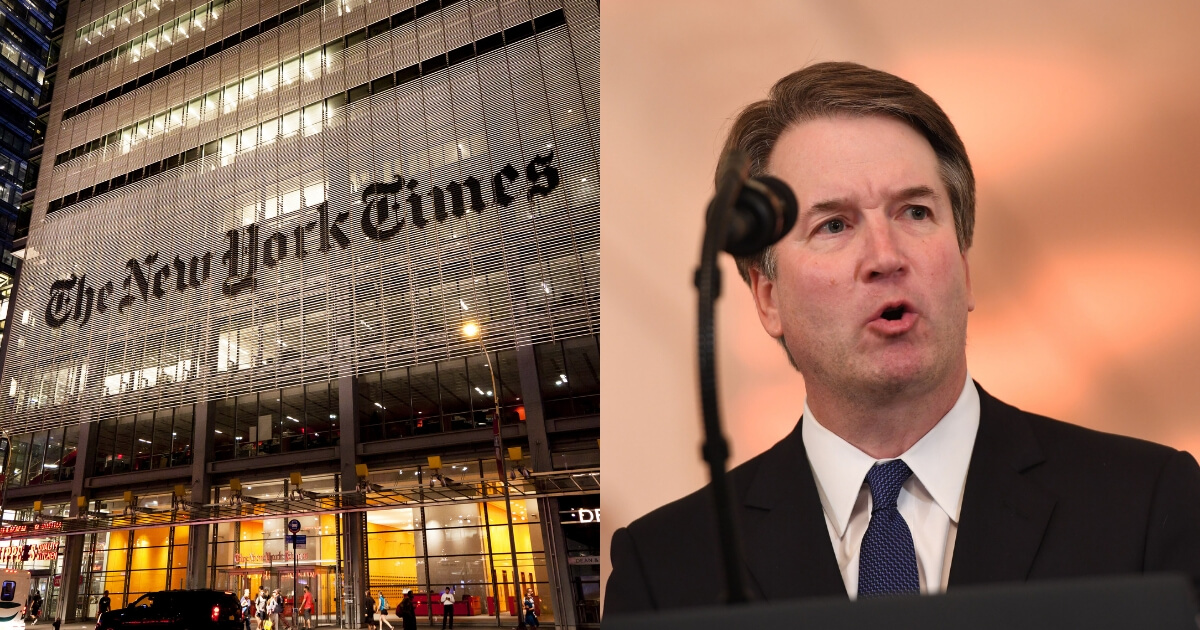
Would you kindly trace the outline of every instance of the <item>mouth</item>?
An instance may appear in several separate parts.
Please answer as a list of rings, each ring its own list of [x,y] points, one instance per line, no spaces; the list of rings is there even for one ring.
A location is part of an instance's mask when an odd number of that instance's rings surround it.
[[[906,332],[912,328],[917,318],[917,313],[912,304],[905,301],[893,301],[882,306],[867,323],[869,328],[886,335],[897,335]]]

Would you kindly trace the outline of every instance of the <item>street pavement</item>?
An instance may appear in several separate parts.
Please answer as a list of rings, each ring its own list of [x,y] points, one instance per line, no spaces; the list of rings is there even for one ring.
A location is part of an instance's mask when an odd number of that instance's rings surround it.
[[[472,629],[497,628],[495,617],[488,617],[476,616],[464,622],[464,618],[458,617],[455,621],[456,628]],[[65,623],[61,624],[60,630],[95,630],[95,621],[83,623]],[[441,618],[435,618],[434,624],[429,624],[427,618],[419,618],[417,626],[421,628],[440,630],[441,626]],[[26,626],[27,630],[53,630],[53,624],[44,620],[34,624]],[[506,630],[516,628],[516,620],[502,619],[503,623],[500,627]],[[326,625],[318,625],[317,629],[335,630],[336,626]],[[401,626],[398,619],[390,619],[398,630]],[[555,626],[548,624],[543,624],[543,630],[552,630]]]

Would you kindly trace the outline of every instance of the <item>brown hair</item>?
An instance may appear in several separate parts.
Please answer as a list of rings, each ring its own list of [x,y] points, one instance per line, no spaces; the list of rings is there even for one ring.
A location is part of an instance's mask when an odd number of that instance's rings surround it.
[[[892,74],[849,62],[825,62],[806,67],[783,78],[773,86],[767,98],[749,105],[738,115],[728,135],[722,156],[737,148],[749,157],[751,176],[763,175],[777,139],[789,126],[811,119],[839,114],[856,116],[883,115],[903,121],[923,135],[931,145],[937,157],[943,183],[949,192],[960,250],[965,251],[972,245],[975,205],[975,181],[966,150],[952,123],[935,101],[913,84]],[[774,248],[769,248],[757,256],[737,258],[737,265],[742,278],[749,283],[749,268],[757,268],[769,278],[774,278]]]

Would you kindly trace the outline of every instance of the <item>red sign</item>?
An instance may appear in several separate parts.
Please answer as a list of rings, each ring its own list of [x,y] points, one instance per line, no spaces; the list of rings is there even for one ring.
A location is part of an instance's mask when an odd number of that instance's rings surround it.
[[[0,547],[0,562],[40,561],[47,561],[54,560],[58,554],[58,543],[54,541],[48,541],[35,545],[12,545]]]
[[[38,531],[61,530],[63,524],[58,521],[46,521],[48,522],[17,525],[12,525],[0,527],[0,535],[7,534],[20,534]]]
[[[307,560],[307,553],[304,551],[298,551],[293,559],[293,553],[289,551],[277,553],[268,552],[264,554],[234,554],[234,564],[254,564],[282,562],[293,562],[293,560]]]

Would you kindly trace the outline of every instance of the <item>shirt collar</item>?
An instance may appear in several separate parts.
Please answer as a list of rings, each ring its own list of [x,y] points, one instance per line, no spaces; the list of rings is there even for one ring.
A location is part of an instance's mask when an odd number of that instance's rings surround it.
[[[927,434],[900,456],[933,499],[954,523],[958,522],[967,473],[979,423],[980,407],[979,394],[968,373],[962,392],[953,407]],[[840,537],[845,535],[853,508],[868,471],[878,461],[847,442],[820,424],[805,402],[802,424],[802,437],[824,511],[832,521]]]

